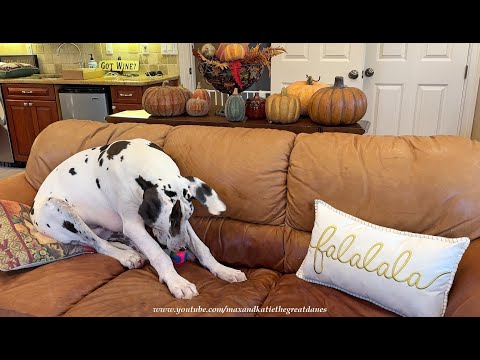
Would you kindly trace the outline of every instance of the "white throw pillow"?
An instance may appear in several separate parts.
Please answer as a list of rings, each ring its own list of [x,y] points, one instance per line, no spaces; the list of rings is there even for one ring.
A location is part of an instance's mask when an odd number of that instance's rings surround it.
[[[304,280],[338,289],[354,296],[364,299],[403,316],[443,316],[447,307],[448,295],[460,260],[470,242],[469,238],[449,238],[404,232],[372,224],[338,210],[320,200],[315,200],[315,222],[307,255],[297,273],[298,277]]]

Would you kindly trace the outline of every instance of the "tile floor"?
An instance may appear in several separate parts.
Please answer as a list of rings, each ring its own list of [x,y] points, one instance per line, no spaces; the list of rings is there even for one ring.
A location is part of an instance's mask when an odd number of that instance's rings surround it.
[[[2,167],[0,165],[0,179],[8,177],[16,174],[25,170],[24,168],[3,167]]]

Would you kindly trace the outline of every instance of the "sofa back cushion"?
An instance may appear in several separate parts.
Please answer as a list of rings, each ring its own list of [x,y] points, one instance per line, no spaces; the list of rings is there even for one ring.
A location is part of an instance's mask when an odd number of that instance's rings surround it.
[[[295,229],[311,232],[314,221],[314,199],[320,199],[345,212],[372,223],[404,231],[449,237],[459,237],[466,236],[472,239],[480,237],[480,143],[460,137],[450,136],[419,137],[415,136],[360,136],[336,133],[298,135],[291,155],[288,177],[288,201],[286,223]]]
[[[164,148],[165,152],[170,155],[179,167],[181,172],[185,176],[194,176],[200,178],[215,190],[226,204],[227,209],[223,216],[250,223],[274,225],[283,225],[285,218],[287,183],[287,173],[289,162],[289,157],[296,135],[290,132],[264,129],[178,126],[172,129],[167,137]],[[195,206],[194,216],[211,216],[205,207]]]
[[[166,136],[171,128],[171,126],[163,125],[153,125],[128,123],[115,125],[93,121],[81,120],[61,120],[50,125],[38,135],[33,144],[29,158],[27,163],[25,176],[29,183],[37,190],[51,171],[64,160],[78,152],[90,148],[100,146],[122,139],[144,138],[153,142],[162,147]]]
[[[336,133],[302,134],[297,136],[291,155],[287,179],[288,187],[285,244],[285,272],[296,271],[307,251],[314,220],[314,199],[320,199],[349,214],[378,225],[404,231],[455,238],[465,236],[475,240],[480,234],[480,143],[462,137],[448,136],[419,137],[415,136],[363,136]]]

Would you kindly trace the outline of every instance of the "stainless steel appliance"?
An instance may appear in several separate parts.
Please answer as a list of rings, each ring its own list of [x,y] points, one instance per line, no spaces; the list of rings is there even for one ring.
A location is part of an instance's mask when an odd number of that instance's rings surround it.
[[[66,86],[59,90],[59,94],[62,117],[62,119],[93,120],[101,122],[106,122],[105,118],[109,113],[109,101],[107,87],[89,86]]]
[[[6,113],[6,107],[2,97],[2,93],[0,90],[0,163],[14,163],[14,159],[13,154],[9,133],[7,120]]]

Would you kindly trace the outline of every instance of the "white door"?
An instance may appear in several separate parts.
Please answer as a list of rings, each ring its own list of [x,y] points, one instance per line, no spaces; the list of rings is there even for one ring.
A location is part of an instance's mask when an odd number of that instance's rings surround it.
[[[368,103],[367,112],[364,119],[371,122],[368,134],[387,135],[433,135],[442,134],[459,135],[460,127],[464,81],[469,45],[465,43],[373,43],[366,46],[365,69],[371,68],[375,73],[370,77],[364,76],[364,86],[363,90],[366,94]]]
[[[281,46],[288,52],[283,54],[273,57],[271,61],[271,89],[273,93],[280,92],[282,87],[296,81],[306,80],[306,74],[311,75],[315,80],[321,75],[321,81],[333,85],[335,76],[344,76],[344,85],[353,86],[362,89],[364,79],[362,79],[361,73],[364,68],[365,54],[365,43],[272,43],[272,46]],[[356,70],[360,75],[355,79],[351,79],[347,76],[352,70]]]

